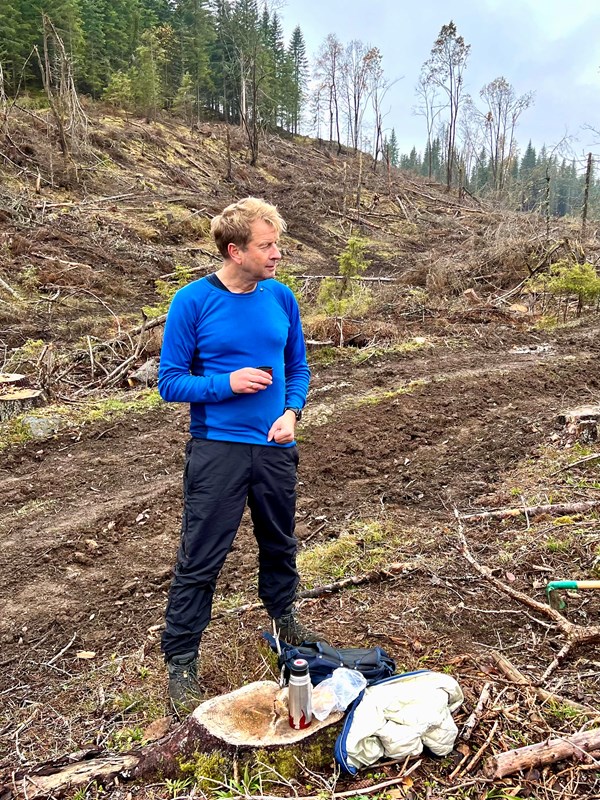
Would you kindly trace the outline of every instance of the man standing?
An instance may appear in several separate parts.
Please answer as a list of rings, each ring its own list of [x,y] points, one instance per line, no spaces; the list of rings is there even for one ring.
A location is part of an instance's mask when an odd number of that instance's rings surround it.
[[[181,539],[167,606],[162,646],[169,672],[169,694],[176,710],[190,710],[202,697],[197,680],[198,651],[202,634],[210,620],[215,583],[237,532],[247,500],[259,551],[258,593],[282,639],[291,643],[320,638],[304,629],[293,612],[298,581],[294,529],[297,456],[294,431],[306,399],[310,375],[297,303],[291,290],[273,279],[281,254],[276,244],[286,225],[275,207],[253,197],[232,204],[212,220],[211,230],[224,263],[216,273],[186,285],[176,293],[168,313],[160,361],[159,390],[164,400],[190,403],[190,440],[187,444],[184,477],[184,505]]]

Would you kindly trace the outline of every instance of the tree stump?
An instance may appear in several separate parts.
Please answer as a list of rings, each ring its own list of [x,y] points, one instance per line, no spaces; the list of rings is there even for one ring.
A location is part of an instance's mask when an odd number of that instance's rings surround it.
[[[151,387],[156,385],[158,380],[158,363],[156,359],[151,358],[134,371],[130,373],[127,379],[129,386],[134,387],[142,386],[145,387]]]
[[[200,753],[212,754],[216,752],[225,757],[233,772],[234,759],[242,761],[258,750],[266,750],[276,755],[278,750],[296,746],[300,759],[305,746],[322,743],[326,750],[329,764],[333,756],[333,749],[328,743],[332,733],[327,729],[341,719],[343,714],[334,712],[323,722],[314,719],[309,727],[303,730],[294,730],[288,726],[287,689],[280,689],[278,684],[272,681],[262,681],[249,684],[228,694],[217,696],[199,705],[191,715],[161,739],[126,753],[73,761],[73,757],[39,766],[28,773],[15,776],[13,787],[0,787],[0,796],[4,789],[18,788],[20,796],[29,799],[58,796],[94,781],[104,785],[118,778],[121,782],[133,779],[146,779],[159,774],[162,779],[180,774],[182,761]]]
[[[600,406],[591,406],[580,407],[560,413],[557,417],[557,423],[561,426],[565,428],[565,433],[569,441],[577,441],[588,444],[598,441],[598,427],[600,419]]]
[[[43,394],[42,390],[16,389],[12,391],[0,394],[0,422],[4,422],[36,407],[43,403]]]
[[[25,380],[26,376],[21,374],[15,373],[4,373],[0,372],[0,388],[4,384],[8,384],[12,386],[17,385],[21,383]]]

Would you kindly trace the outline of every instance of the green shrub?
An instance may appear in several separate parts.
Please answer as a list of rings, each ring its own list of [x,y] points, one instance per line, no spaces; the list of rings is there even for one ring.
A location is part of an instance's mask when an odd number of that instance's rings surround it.
[[[327,278],[323,280],[318,296],[318,303],[329,316],[343,317],[353,314],[359,316],[365,313],[371,305],[372,299],[372,293],[358,279],[366,270],[371,262],[365,255],[367,243],[358,236],[353,236],[348,241],[346,248],[337,258],[341,280],[333,278]]]
[[[167,280],[159,279],[155,281],[155,287],[160,300],[155,306],[144,306],[143,310],[148,318],[154,318],[167,313],[170,304],[173,297],[178,290],[190,282],[192,278],[192,273],[189,267],[182,265],[176,265],[174,271],[173,279]]]

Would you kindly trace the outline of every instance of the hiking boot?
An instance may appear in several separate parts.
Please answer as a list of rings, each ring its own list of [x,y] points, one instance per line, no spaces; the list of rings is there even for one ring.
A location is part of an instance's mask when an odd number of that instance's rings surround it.
[[[178,717],[187,716],[202,702],[202,693],[197,678],[198,657],[196,652],[191,652],[170,657],[167,662],[169,681],[169,695],[172,707]]]
[[[292,609],[278,618],[272,618],[274,634],[287,643],[298,646],[304,642],[316,642],[318,641],[327,642],[324,636],[320,634],[307,629],[297,618],[294,610]]]

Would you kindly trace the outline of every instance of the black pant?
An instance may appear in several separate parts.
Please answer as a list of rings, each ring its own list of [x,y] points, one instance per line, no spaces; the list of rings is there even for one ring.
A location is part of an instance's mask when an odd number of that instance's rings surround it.
[[[270,616],[278,617],[293,603],[299,579],[296,567],[297,542],[294,533],[295,522],[297,451],[296,446],[286,448],[196,439],[187,442],[184,475],[184,507],[180,545],[166,612],[166,627],[162,637],[162,649],[166,657],[197,650],[203,632],[211,618],[212,601],[218,575],[235,538],[247,499],[259,552],[259,572],[258,593]]]

